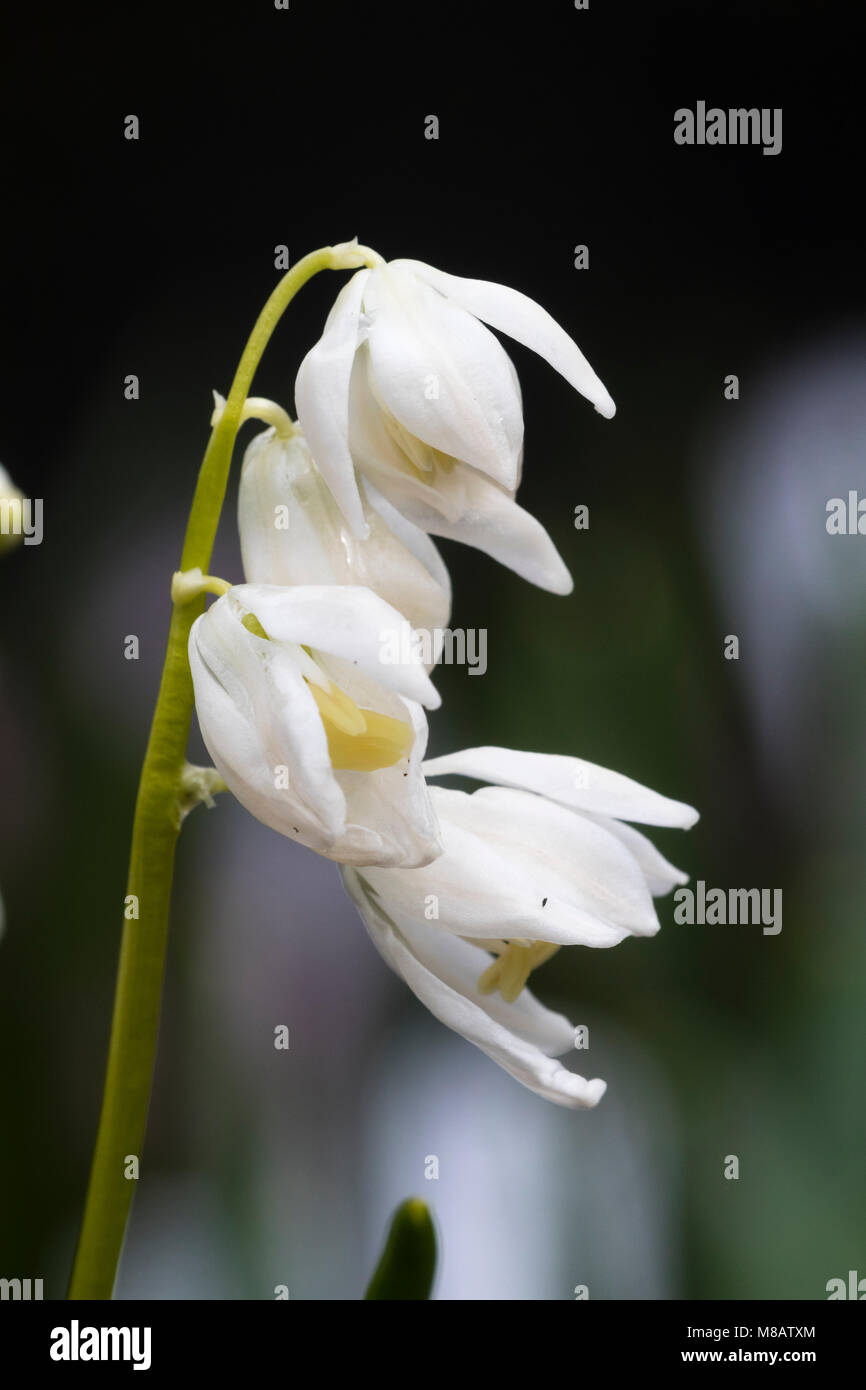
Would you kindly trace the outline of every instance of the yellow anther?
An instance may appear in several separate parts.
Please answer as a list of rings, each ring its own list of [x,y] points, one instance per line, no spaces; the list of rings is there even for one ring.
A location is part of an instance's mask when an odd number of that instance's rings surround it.
[[[529,948],[522,944],[512,943],[510,951],[500,958],[498,963],[501,967],[499,981],[499,990],[505,1002],[512,1002],[517,998],[527,981],[531,972],[531,957]]]
[[[479,978],[478,987],[481,993],[492,993],[498,990],[506,1002],[514,1002],[524,988],[533,969],[551,957],[559,948],[558,944],[541,941],[531,942],[521,939],[513,939],[507,942],[476,939],[473,943],[497,953],[498,958],[489,965]]]
[[[327,689],[312,683],[308,680],[307,684],[312,693],[326,728],[330,724],[338,732],[354,737],[362,734],[366,731],[367,723],[365,716],[357,705],[338,687],[329,682]]]
[[[455,460],[450,456],[419,439],[409,431],[387,411],[382,411],[385,427],[402,453],[409,468],[419,480],[430,483],[435,472],[451,472],[455,465]]]
[[[408,724],[400,720],[357,706],[347,694],[332,683],[325,689],[308,681],[308,686],[318,708],[326,732],[331,763],[335,770],[373,771],[394,765],[408,752],[412,744],[412,730]]]
[[[412,729],[408,723],[359,706],[338,686],[326,679],[324,684],[319,684],[304,676],[305,682],[316,703],[326,734],[332,767],[336,770],[373,771],[395,765],[411,748],[413,740]],[[269,636],[256,616],[248,611],[241,620],[244,627],[258,637],[269,641]],[[316,658],[307,646],[302,649],[313,662]]]

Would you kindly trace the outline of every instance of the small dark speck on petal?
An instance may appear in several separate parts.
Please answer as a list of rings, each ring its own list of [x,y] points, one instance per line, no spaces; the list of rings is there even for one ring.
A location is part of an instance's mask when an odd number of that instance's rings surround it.
[[[548,900],[548,899],[549,898],[545,897],[542,902],[542,907],[545,907]]]

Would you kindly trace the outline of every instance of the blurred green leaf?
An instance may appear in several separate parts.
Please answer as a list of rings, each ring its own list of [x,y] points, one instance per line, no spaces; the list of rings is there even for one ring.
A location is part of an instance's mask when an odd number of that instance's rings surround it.
[[[365,1295],[365,1300],[429,1300],[435,1273],[437,1248],[434,1227],[428,1207],[419,1198],[410,1198],[401,1204],[394,1215],[383,1253]]]

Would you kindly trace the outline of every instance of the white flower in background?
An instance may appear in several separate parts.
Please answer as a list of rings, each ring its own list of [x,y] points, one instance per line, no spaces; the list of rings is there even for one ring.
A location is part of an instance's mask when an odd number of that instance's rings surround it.
[[[576,1075],[553,1059],[574,1048],[574,1029],[567,1019],[544,1008],[525,988],[530,973],[564,945],[611,947],[629,936],[651,936],[660,929],[652,900],[687,880],[648,840],[623,820],[688,829],[698,818],[693,808],[661,796],[623,776],[578,759],[493,748],[474,748],[426,762],[427,777],[455,774],[496,784],[470,794],[433,786],[431,796],[441,829],[444,852],[433,864],[412,870],[343,869],[344,881],[380,953],[438,1019],[474,1043],[530,1089],[564,1106],[594,1106],[605,1091],[605,1082]]]
[[[11,549],[20,543],[23,534],[21,509],[24,501],[23,495],[13,482],[7,471],[0,464],[0,551]]]
[[[368,589],[355,587],[238,585],[231,588],[194,622],[188,646],[200,730],[213,762],[231,792],[258,820],[330,858],[357,865],[422,865],[441,852],[438,828],[421,767],[427,740],[427,725],[421,704],[433,709],[441,703],[414,648],[406,619]],[[383,665],[379,649],[396,630],[403,660]]]
[[[353,534],[318,469],[301,430],[291,426],[291,435],[272,428],[256,436],[246,449],[239,491],[238,515],[244,574],[249,583],[278,585],[322,584],[367,586],[407,618],[413,628],[431,632],[448,627],[452,591],[447,570],[431,538],[405,519],[368,483],[360,482],[363,511],[369,535],[363,540]]]
[[[356,535],[365,536],[367,523],[355,473],[355,467],[408,519],[425,531],[476,546],[533,583],[560,594],[571,590],[571,577],[543,526],[513,501],[521,475],[523,440],[522,404],[516,370],[488,324],[541,355],[607,418],[615,414],[614,402],[575,343],[545,310],[520,292],[501,285],[451,276],[416,261],[402,260],[359,271],[339,294],[320,339],[303,360],[296,382],[297,415],[321,471]]]
[[[15,545],[21,537],[20,527],[17,531],[11,523],[14,519],[14,508],[22,503],[23,496],[13,483],[7,471],[0,464],[0,506],[5,503],[5,514],[9,517],[9,524],[6,530],[0,524],[0,552]],[[5,911],[2,896],[0,894],[0,938],[3,934],[5,929]]]

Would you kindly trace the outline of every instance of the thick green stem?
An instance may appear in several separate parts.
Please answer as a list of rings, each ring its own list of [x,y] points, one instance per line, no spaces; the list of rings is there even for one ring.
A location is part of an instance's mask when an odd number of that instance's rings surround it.
[[[173,608],[164,667],[140,781],[134,820],[127,896],[104,1095],[82,1226],[69,1289],[69,1299],[110,1299],[142,1153],[157,1043],[175,848],[181,821],[181,788],[193,703],[193,690],[187,655],[190,628],[206,603],[203,595]],[[318,271],[369,263],[364,248],[328,248],[309,254],[288,271],[263,308],[241,358],[223,414],[213,430],[200,471],[185,536],[180,568],[208,570],[225,494],[235,438],[255,371],[273,330],[297,290]]]

